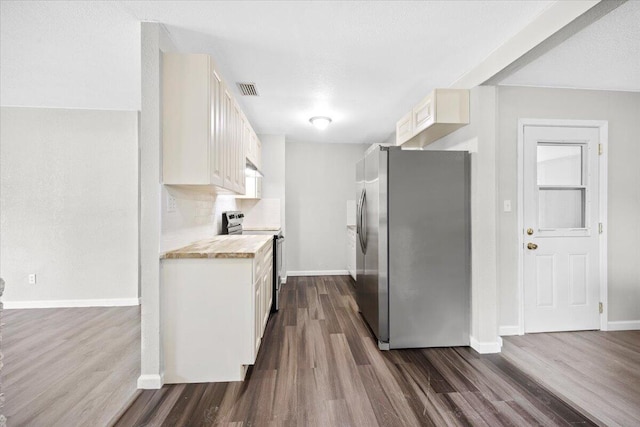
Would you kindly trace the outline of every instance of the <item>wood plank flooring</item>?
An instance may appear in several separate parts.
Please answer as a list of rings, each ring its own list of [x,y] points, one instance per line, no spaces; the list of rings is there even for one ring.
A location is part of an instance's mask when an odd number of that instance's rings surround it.
[[[140,307],[94,307],[86,308],[22,309],[3,311],[2,342],[4,356],[2,374],[2,388],[6,398],[4,410],[9,426],[105,426],[114,422],[137,395],[136,383],[140,370]]]
[[[586,412],[595,423],[608,426],[640,426],[640,331],[601,332],[597,331],[532,334],[504,338],[503,356],[551,390],[562,395],[569,404],[577,408],[586,408]]]
[[[270,319],[256,363],[250,370],[244,382],[168,385],[159,390],[144,390],[118,421],[117,426],[207,426],[212,425],[247,426],[500,426],[598,424],[580,410],[566,403],[501,355],[482,356],[469,348],[451,348],[380,351],[358,313],[349,277],[339,276],[291,277],[282,290],[282,309]]]

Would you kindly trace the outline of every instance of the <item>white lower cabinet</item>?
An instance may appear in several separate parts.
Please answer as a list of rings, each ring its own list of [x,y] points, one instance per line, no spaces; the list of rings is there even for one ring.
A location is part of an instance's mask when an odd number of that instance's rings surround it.
[[[272,296],[272,242],[267,242],[253,258],[198,258],[162,259],[161,264],[161,331],[164,365],[164,383],[189,383],[243,381],[247,366],[255,363],[270,312]]]
[[[355,228],[349,227],[347,229],[347,269],[349,273],[355,281],[356,277],[356,233]]]

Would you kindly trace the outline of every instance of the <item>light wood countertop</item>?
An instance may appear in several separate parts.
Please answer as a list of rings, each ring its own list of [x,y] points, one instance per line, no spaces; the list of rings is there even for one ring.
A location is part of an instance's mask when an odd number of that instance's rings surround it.
[[[185,247],[164,253],[160,255],[160,259],[197,258],[254,258],[258,251],[268,244],[272,244],[273,239],[273,235],[219,235],[208,239],[197,241]]]
[[[243,230],[246,231],[280,231],[282,227],[278,226],[255,226],[247,227],[243,226]]]

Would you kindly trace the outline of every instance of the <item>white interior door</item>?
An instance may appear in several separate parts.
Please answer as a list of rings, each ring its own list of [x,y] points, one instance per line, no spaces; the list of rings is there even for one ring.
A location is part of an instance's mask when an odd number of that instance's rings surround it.
[[[599,329],[599,213],[598,158],[599,130],[595,128],[526,125],[524,131],[524,332],[543,332]]]

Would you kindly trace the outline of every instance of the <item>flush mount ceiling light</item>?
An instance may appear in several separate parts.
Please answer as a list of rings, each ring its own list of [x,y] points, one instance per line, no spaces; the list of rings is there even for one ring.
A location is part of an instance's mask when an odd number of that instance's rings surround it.
[[[316,116],[310,118],[309,121],[312,124],[317,128],[321,130],[323,130],[327,128],[327,126],[332,122],[331,118],[324,116]]]

